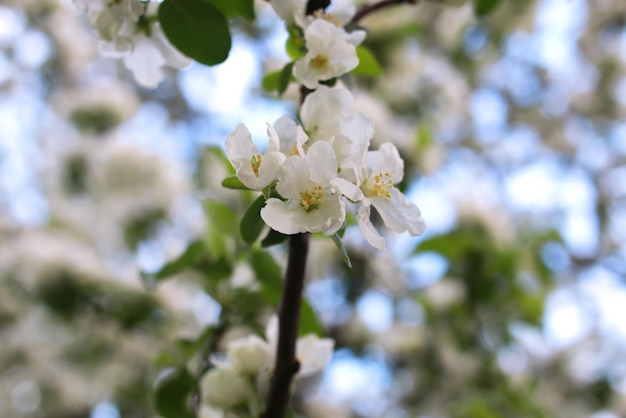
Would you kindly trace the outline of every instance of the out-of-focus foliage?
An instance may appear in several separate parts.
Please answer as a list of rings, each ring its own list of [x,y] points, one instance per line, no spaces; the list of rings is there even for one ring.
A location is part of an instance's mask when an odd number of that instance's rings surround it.
[[[347,268],[339,251],[329,239],[313,239],[301,331],[333,336],[338,350],[318,389],[313,378],[296,393],[295,415],[310,417],[602,417],[626,416],[626,344],[623,326],[625,260],[626,60],[626,3],[618,0],[479,0],[456,7],[441,1],[389,8],[359,22],[369,30],[361,66],[344,82],[352,84],[356,108],[371,117],[376,127],[375,142],[394,141],[407,163],[403,190],[421,207],[430,232],[421,239],[397,238],[388,254],[371,250],[349,226],[342,237],[353,268]],[[9,1],[0,6],[0,328],[0,417],[165,416],[189,416],[198,397],[197,376],[210,368],[209,355],[223,350],[228,341],[250,332],[258,334],[280,300],[285,237],[258,224],[258,197],[231,180],[233,172],[218,146],[237,123],[223,120],[218,107],[202,108],[219,86],[201,82],[215,75],[196,65],[180,73],[171,72],[156,90],[139,89],[116,62],[98,58],[96,41],[80,14],[67,1]],[[289,63],[299,52],[293,34],[287,42],[289,58],[282,51],[285,42],[267,41],[277,25],[266,3],[255,2],[255,23],[249,9],[219,10],[219,16],[242,16],[229,22],[235,45],[246,45],[265,72],[246,98],[270,109],[275,91],[297,104],[299,100]],[[162,9],[183,1],[165,0]]]

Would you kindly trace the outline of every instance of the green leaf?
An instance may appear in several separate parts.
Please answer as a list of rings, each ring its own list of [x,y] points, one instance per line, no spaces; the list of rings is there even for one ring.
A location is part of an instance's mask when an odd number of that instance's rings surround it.
[[[283,243],[289,238],[289,235],[286,235],[272,229],[271,228],[267,236],[261,241],[261,245],[263,248]]]
[[[477,16],[484,16],[492,12],[499,4],[501,0],[474,0],[474,9]]]
[[[255,273],[256,277],[263,285],[280,292],[283,286],[282,270],[280,266],[271,255],[267,251],[257,250],[251,253],[249,257],[249,261],[252,268]]]
[[[256,200],[252,202],[244,214],[240,224],[240,232],[243,239],[247,244],[251,245],[257,240],[265,225],[264,221],[261,219],[260,214],[261,209],[265,204],[265,197],[261,194]]]
[[[282,74],[282,70],[283,69],[271,72],[265,75],[262,80],[262,88],[267,92],[272,92],[278,90],[278,85],[281,72]]]
[[[335,234],[331,237],[334,243],[341,253],[343,260],[348,267],[348,268],[352,268],[352,265],[349,256],[345,247],[338,234]]]
[[[224,15],[227,17],[242,17],[248,21],[252,21],[255,19],[254,4],[254,0],[204,0],[209,2]]]
[[[279,75],[277,86],[278,96],[282,96],[286,90],[289,84],[292,79],[292,74],[294,62],[290,62],[284,66]]]
[[[205,65],[215,65],[225,61],[228,56],[231,46],[231,37],[227,20],[225,16],[209,2],[201,0],[165,0],[159,5],[158,15],[159,21],[167,38],[178,50],[187,56]]]
[[[166,264],[158,272],[154,273],[141,272],[141,278],[145,285],[152,288],[156,282],[176,274],[187,269],[193,268],[202,259],[205,254],[206,250],[204,243],[201,241],[196,241],[191,243],[183,253],[176,259]]]
[[[366,46],[360,46],[356,48],[357,55],[359,59],[359,63],[357,67],[350,72],[354,75],[368,76],[372,76],[374,77],[382,75],[382,70],[381,66],[376,58],[371,51]]]
[[[416,144],[416,148],[421,150],[430,147],[433,143],[432,135],[429,129],[423,126],[421,126],[417,131],[415,140]]]
[[[204,200],[204,206],[205,212],[215,228],[221,232],[233,236],[237,236],[239,233],[239,222],[236,215],[232,209],[220,202],[212,200]]]
[[[307,51],[306,48],[304,36],[301,28],[294,24],[288,27],[289,36],[286,42],[285,48],[288,56],[294,61],[295,61],[305,56]]]
[[[223,187],[231,189],[242,190],[249,190],[236,176],[232,176],[224,179],[221,183]]]
[[[292,74],[294,62],[288,62],[281,70],[272,72],[268,74],[263,78],[262,82],[262,86],[264,90],[268,92],[277,91],[280,96],[285,92],[290,82],[295,80]]]
[[[171,372],[160,381],[155,391],[155,403],[156,409],[159,415],[165,418],[192,418],[195,417],[189,407],[190,404],[189,399],[192,392],[195,391],[196,385],[195,381],[189,372],[183,366]]]
[[[313,333],[319,336],[323,336],[323,330],[311,305],[304,299],[303,299],[301,308],[300,327],[299,329],[300,335],[305,335],[311,333]]]

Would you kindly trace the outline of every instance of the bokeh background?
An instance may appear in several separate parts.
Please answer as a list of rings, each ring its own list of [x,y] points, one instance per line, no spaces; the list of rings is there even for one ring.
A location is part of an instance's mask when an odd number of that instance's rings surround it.
[[[354,267],[348,270],[330,239],[313,239],[306,297],[325,333],[336,340],[337,351],[325,374],[301,386],[295,401],[299,417],[468,418],[525,417],[614,418],[626,416],[626,4],[621,0],[504,0],[492,15],[477,20],[470,4],[456,8],[432,2],[387,9],[362,21],[369,32],[366,42],[385,69],[381,78],[352,78],[355,109],[371,117],[376,127],[375,145],[390,140],[398,146],[406,164],[405,193],[421,208],[428,230],[422,237],[389,236],[391,251],[380,253],[365,244],[356,228],[348,228],[344,239]],[[239,122],[246,123],[261,146],[265,140],[265,123],[297,112],[298,92],[294,84],[281,99],[260,89],[262,76],[284,65],[286,32],[266,2],[257,2],[257,22],[234,21],[234,44],[227,62],[211,68],[195,64],[182,71],[170,71],[156,90],[140,89],[120,62],[99,57],[97,41],[83,14],[68,0],[4,0],[0,6],[0,417],[107,418],[156,416],[154,385],[175,354],[228,314],[252,318],[228,329],[215,350],[271,314],[271,303],[256,300],[259,274],[242,254],[241,245],[213,217],[205,202],[220,202],[240,217],[254,197],[219,185],[232,172],[221,151],[223,141]],[[146,278],[180,255],[192,241],[208,236],[213,245],[205,268],[182,269],[153,287]],[[276,246],[270,252],[284,264],[284,248]]]

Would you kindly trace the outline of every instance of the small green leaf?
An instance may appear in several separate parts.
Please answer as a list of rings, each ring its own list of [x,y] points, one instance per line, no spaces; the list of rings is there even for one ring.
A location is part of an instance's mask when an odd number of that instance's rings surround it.
[[[196,241],[191,243],[183,253],[176,259],[166,264],[157,272],[153,273],[141,272],[142,281],[149,287],[153,287],[156,282],[169,277],[187,269],[193,268],[205,254],[206,250],[204,243],[201,241]]]
[[[252,21],[255,19],[254,4],[254,0],[230,0],[226,1],[222,0],[204,0],[210,3],[223,14],[227,17],[242,17],[248,21]]]
[[[290,62],[284,66],[279,75],[277,86],[278,95],[281,96],[286,90],[289,84],[292,79],[292,74],[294,62]]]
[[[263,248],[283,243],[289,238],[289,235],[286,235],[272,229],[271,228],[267,236],[261,241],[261,245]]]
[[[417,149],[425,149],[432,145],[433,141],[431,133],[429,129],[423,126],[421,126],[417,131],[415,140]]]
[[[208,1],[200,0],[165,0],[159,5],[158,16],[162,28],[169,41],[181,52],[187,56],[205,65],[215,65],[225,61],[228,56],[231,46],[231,37],[226,17]]]
[[[204,206],[205,212],[215,228],[223,233],[234,236],[239,235],[239,222],[236,215],[232,209],[220,202],[212,200],[204,200]]]
[[[357,55],[359,59],[359,63],[357,67],[350,72],[354,75],[368,76],[372,76],[374,77],[382,75],[382,70],[381,66],[376,58],[373,54],[366,46],[360,46],[356,48]]]
[[[261,219],[260,214],[261,209],[265,204],[265,197],[261,194],[255,201],[251,203],[242,218],[240,225],[240,232],[243,239],[247,244],[251,245],[257,240],[265,225],[264,221]]]
[[[236,176],[232,176],[224,179],[221,183],[223,187],[231,189],[244,190],[249,190]]]
[[[189,372],[183,366],[171,372],[160,381],[155,391],[155,403],[156,409],[159,415],[165,418],[192,418],[195,416],[189,408],[190,404],[189,399],[192,392],[195,391],[196,385],[195,381]]]
[[[477,16],[483,16],[487,15],[493,11],[499,4],[501,0],[474,0],[474,9]]]
[[[288,56],[294,61],[295,61],[305,56],[307,51],[306,48],[304,36],[301,28],[294,24],[288,27],[289,36],[286,42],[285,48]]]
[[[262,88],[267,92],[272,92],[277,90],[280,76],[282,70],[278,70],[269,73],[264,76],[262,80]]]
[[[323,330],[311,305],[303,298],[301,309],[300,325],[299,330],[300,335],[305,335],[311,333],[313,333],[319,336],[323,336]]]
[[[338,234],[335,234],[331,237],[334,243],[341,253],[343,260],[348,267],[348,268],[352,268],[352,265],[349,256],[345,247]]]
[[[267,251],[257,250],[250,253],[249,260],[250,264],[258,280],[265,285],[266,285],[273,289],[281,290],[283,286],[282,270],[280,266],[271,255]]]

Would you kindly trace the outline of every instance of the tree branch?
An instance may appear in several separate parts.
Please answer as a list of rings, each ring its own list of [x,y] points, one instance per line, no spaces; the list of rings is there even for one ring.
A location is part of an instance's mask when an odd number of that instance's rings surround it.
[[[410,4],[415,5],[420,0],[380,0],[379,2],[363,6],[363,7],[356,12],[354,16],[350,22],[350,24],[355,24],[359,22],[363,18],[371,13],[390,6],[404,4]]]
[[[261,414],[261,418],[282,418],[286,415],[287,406],[289,402],[291,382],[299,369],[300,364],[296,356],[296,343],[299,332],[300,313],[302,301],[306,263],[308,252],[310,233],[292,235],[289,242],[289,251],[288,262],[279,315],[279,331],[275,366],[265,411]]]

